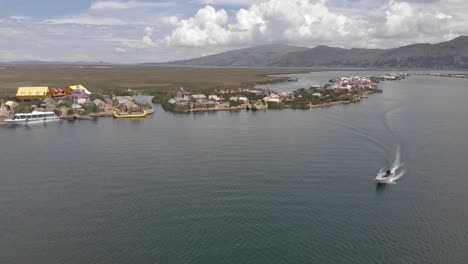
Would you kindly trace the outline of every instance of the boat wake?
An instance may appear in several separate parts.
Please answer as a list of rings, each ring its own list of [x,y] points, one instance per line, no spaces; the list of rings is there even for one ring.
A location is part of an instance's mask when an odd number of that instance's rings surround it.
[[[404,165],[405,164],[401,162],[401,158],[400,147],[398,146],[396,151],[395,158],[391,166],[390,167],[390,171],[391,173],[389,177],[384,177],[386,173],[384,168],[380,169],[375,179],[378,183],[395,184],[396,184],[396,180],[397,180],[404,176],[406,172]]]

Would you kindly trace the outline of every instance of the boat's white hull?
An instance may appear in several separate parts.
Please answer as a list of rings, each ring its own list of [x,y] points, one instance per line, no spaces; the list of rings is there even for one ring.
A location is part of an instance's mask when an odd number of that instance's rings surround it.
[[[60,121],[60,118],[58,117],[51,117],[47,118],[40,118],[34,119],[18,120],[6,119],[5,122],[9,124],[16,125],[21,125],[36,124],[52,122]]]
[[[395,174],[390,174],[390,176],[385,177],[385,173],[381,174],[380,174],[374,179],[379,183],[384,184],[388,184],[393,182],[394,180],[394,178]]]

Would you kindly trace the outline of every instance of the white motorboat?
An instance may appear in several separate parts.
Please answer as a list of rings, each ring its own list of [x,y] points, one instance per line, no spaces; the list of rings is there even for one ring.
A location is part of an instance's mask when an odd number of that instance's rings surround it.
[[[4,120],[9,124],[24,124],[22,125],[29,124],[44,123],[48,122],[59,121],[61,117],[57,116],[54,112],[42,112],[34,111],[31,113],[19,113],[15,114],[13,118]]]
[[[395,177],[395,172],[390,171],[390,173],[384,172],[386,171],[380,170],[375,179],[378,183],[386,184],[387,183],[391,183],[394,181]]]
[[[395,184],[398,179],[402,177],[406,172],[406,168],[405,170],[404,165],[400,160],[400,149],[398,145],[395,156],[395,159],[389,170],[385,171],[384,169],[381,169],[377,174],[374,180],[379,184]]]

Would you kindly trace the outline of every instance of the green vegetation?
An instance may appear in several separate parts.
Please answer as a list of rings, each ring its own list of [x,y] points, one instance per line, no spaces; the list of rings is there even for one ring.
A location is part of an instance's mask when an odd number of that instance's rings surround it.
[[[238,101],[229,101],[230,108],[231,107],[238,107],[242,105],[242,102]]]
[[[14,92],[15,91],[0,91],[0,98],[4,100],[4,102],[10,101],[14,101],[16,100],[16,96]]]
[[[262,93],[261,95],[257,94],[248,93],[244,95],[246,97],[250,100],[248,101],[255,102],[264,98],[264,96]]]
[[[164,104],[166,102],[171,98],[175,96],[175,92],[159,91],[158,92],[154,92],[149,95],[153,96],[152,101],[154,103]]]
[[[93,93],[91,94],[89,99],[92,101],[94,101],[96,99],[102,100],[102,101],[106,102],[106,100],[104,96],[98,93]]]
[[[287,105],[285,103],[281,102],[278,103],[270,102],[268,104],[268,109],[278,110],[287,108]]]
[[[62,100],[59,101],[61,101],[57,106],[57,108],[64,107],[70,108],[73,103],[73,100],[71,99],[66,99]]]
[[[310,109],[310,101],[306,99],[302,98],[298,98],[297,100],[292,100],[290,104],[290,107],[293,109]]]
[[[101,112],[101,109],[94,104],[86,104],[83,106],[84,112],[84,114],[88,114]]]
[[[29,113],[33,111],[33,107],[31,106],[36,105],[36,106],[41,103],[40,102],[34,101],[35,102],[31,101],[33,102],[19,102],[17,107],[14,109],[16,113]]]
[[[116,91],[112,91],[112,94],[116,96],[132,96],[135,94],[131,91],[125,90],[114,90]]]
[[[164,110],[174,112],[188,112],[190,109],[190,105],[186,104],[185,105],[175,104],[171,104],[166,101],[162,103],[162,106]]]

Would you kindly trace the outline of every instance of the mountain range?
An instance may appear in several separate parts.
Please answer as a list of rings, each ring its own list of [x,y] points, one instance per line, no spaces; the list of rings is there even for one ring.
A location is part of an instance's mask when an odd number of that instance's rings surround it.
[[[348,49],[325,46],[319,46],[312,48],[299,47],[286,45],[265,45],[230,51],[218,54],[187,60],[167,62],[163,65],[194,66],[242,67],[340,67],[379,68],[416,68],[449,69],[453,68],[468,69],[468,37],[462,36],[449,41],[435,44],[421,43],[389,49],[360,49],[356,48]]]

